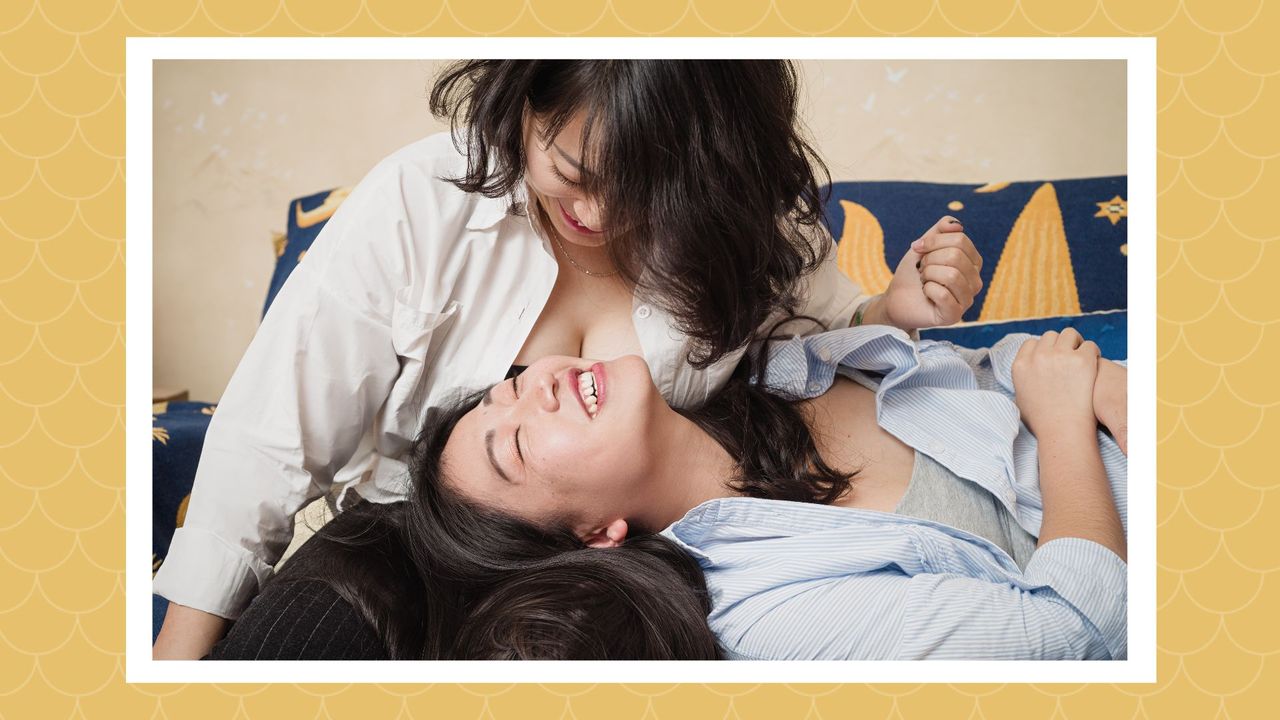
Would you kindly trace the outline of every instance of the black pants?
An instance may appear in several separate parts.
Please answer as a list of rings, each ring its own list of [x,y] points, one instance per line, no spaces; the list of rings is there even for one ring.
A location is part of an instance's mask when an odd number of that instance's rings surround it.
[[[218,660],[389,660],[387,648],[362,613],[345,600],[325,578],[332,573],[334,557],[346,551],[319,532],[303,544],[275,577],[271,579],[205,659]],[[360,523],[368,524],[369,512],[379,512],[368,503],[360,503],[331,519],[335,531]]]

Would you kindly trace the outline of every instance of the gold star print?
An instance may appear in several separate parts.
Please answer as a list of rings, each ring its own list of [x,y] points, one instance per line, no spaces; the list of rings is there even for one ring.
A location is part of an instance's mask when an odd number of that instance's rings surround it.
[[[1094,203],[1098,206],[1099,210],[1094,217],[1105,217],[1109,219],[1113,226],[1118,223],[1119,219],[1127,216],[1127,202],[1118,195],[1116,195],[1109,201]]]

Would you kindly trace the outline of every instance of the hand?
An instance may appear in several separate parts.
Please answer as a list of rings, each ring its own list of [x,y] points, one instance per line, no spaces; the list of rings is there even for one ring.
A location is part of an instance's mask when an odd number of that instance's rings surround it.
[[[1012,368],[1016,404],[1027,427],[1038,436],[1059,427],[1081,427],[1096,432],[1093,398],[1100,354],[1098,346],[1090,341],[1085,341],[1075,329],[1067,328],[1062,333],[1050,332],[1025,342],[1015,357]]]
[[[924,327],[949,325],[959,321],[983,286],[980,276],[982,258],[958,221],[950,217],[945,217],[912,244],[900,262],[884,295],[883,311],[887,323],[908,331]]]
[[[1093,396],[1093,407],[1097,422],[1106,427],[1122,451],[1127,455],[1127,368],[1106,360],[1100,360],[1097,378],[1095,382]]]

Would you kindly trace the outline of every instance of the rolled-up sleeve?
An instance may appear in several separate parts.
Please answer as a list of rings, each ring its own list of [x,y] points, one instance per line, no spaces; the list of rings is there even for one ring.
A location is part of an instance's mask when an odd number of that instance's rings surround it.
[[[837,264],[835,246],[827,234],[818,232],[814,241],[826,250],[823,260],[813,272],[802,280],[801,303],[798,313],[820,320],[828,331],[849,327],[856,308],[871,298],[851,279],[840,270]],[[805,332],[820,332],[823,328],[814,328]]]
[[[228,618],[236,618],[263,584],[293,535],[293,516],[304,504],[328,491],[335,473],[350,460],[387,397],[400,369],[391,327],[395,290],[410,284],[410,257],[425,250],[414,246],[404,205],[408,192],[420,193],[415,201],[430,206],[433,201],[420,178],[406,177],[404,169],[384,162],[356,188],[291,275],[263,321],[221,399],[207,433],[186,517],[154,582],[154,591],[171,601]]]
[[[1126,624],[1125,563],[1101,546],[1055,541],[1036,551],[1024,582],[999,582],[956,574],[904,574],[888,571],[794,583],[749,597],[731,608],[718,609],[711,623],[734,659],[847,660],[891,659],[896,660],[1102,660],[1126,658]]]
[[[1095,542],[1081,538],[1066,537],[1048,541],[1034,552],[1024,572],[1028,582],[1050,588],[1094,628],[1105,644],[1111,659],[1127,658],[1127,563],[1112,551]]]

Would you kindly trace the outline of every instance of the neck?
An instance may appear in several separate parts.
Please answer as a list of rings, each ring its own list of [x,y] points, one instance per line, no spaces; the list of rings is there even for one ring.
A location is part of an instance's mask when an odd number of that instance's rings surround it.
[[[738,495],[726,483],[738,474],[738,464],[722,446],[691,420],[673,411],[675,418],[669,425],[663,451],[652,475],[654,483],[653,492],[641,500],[644,506],[634,517],[651,530],[660,530],[679,520],[690,510],[705,501]]]

